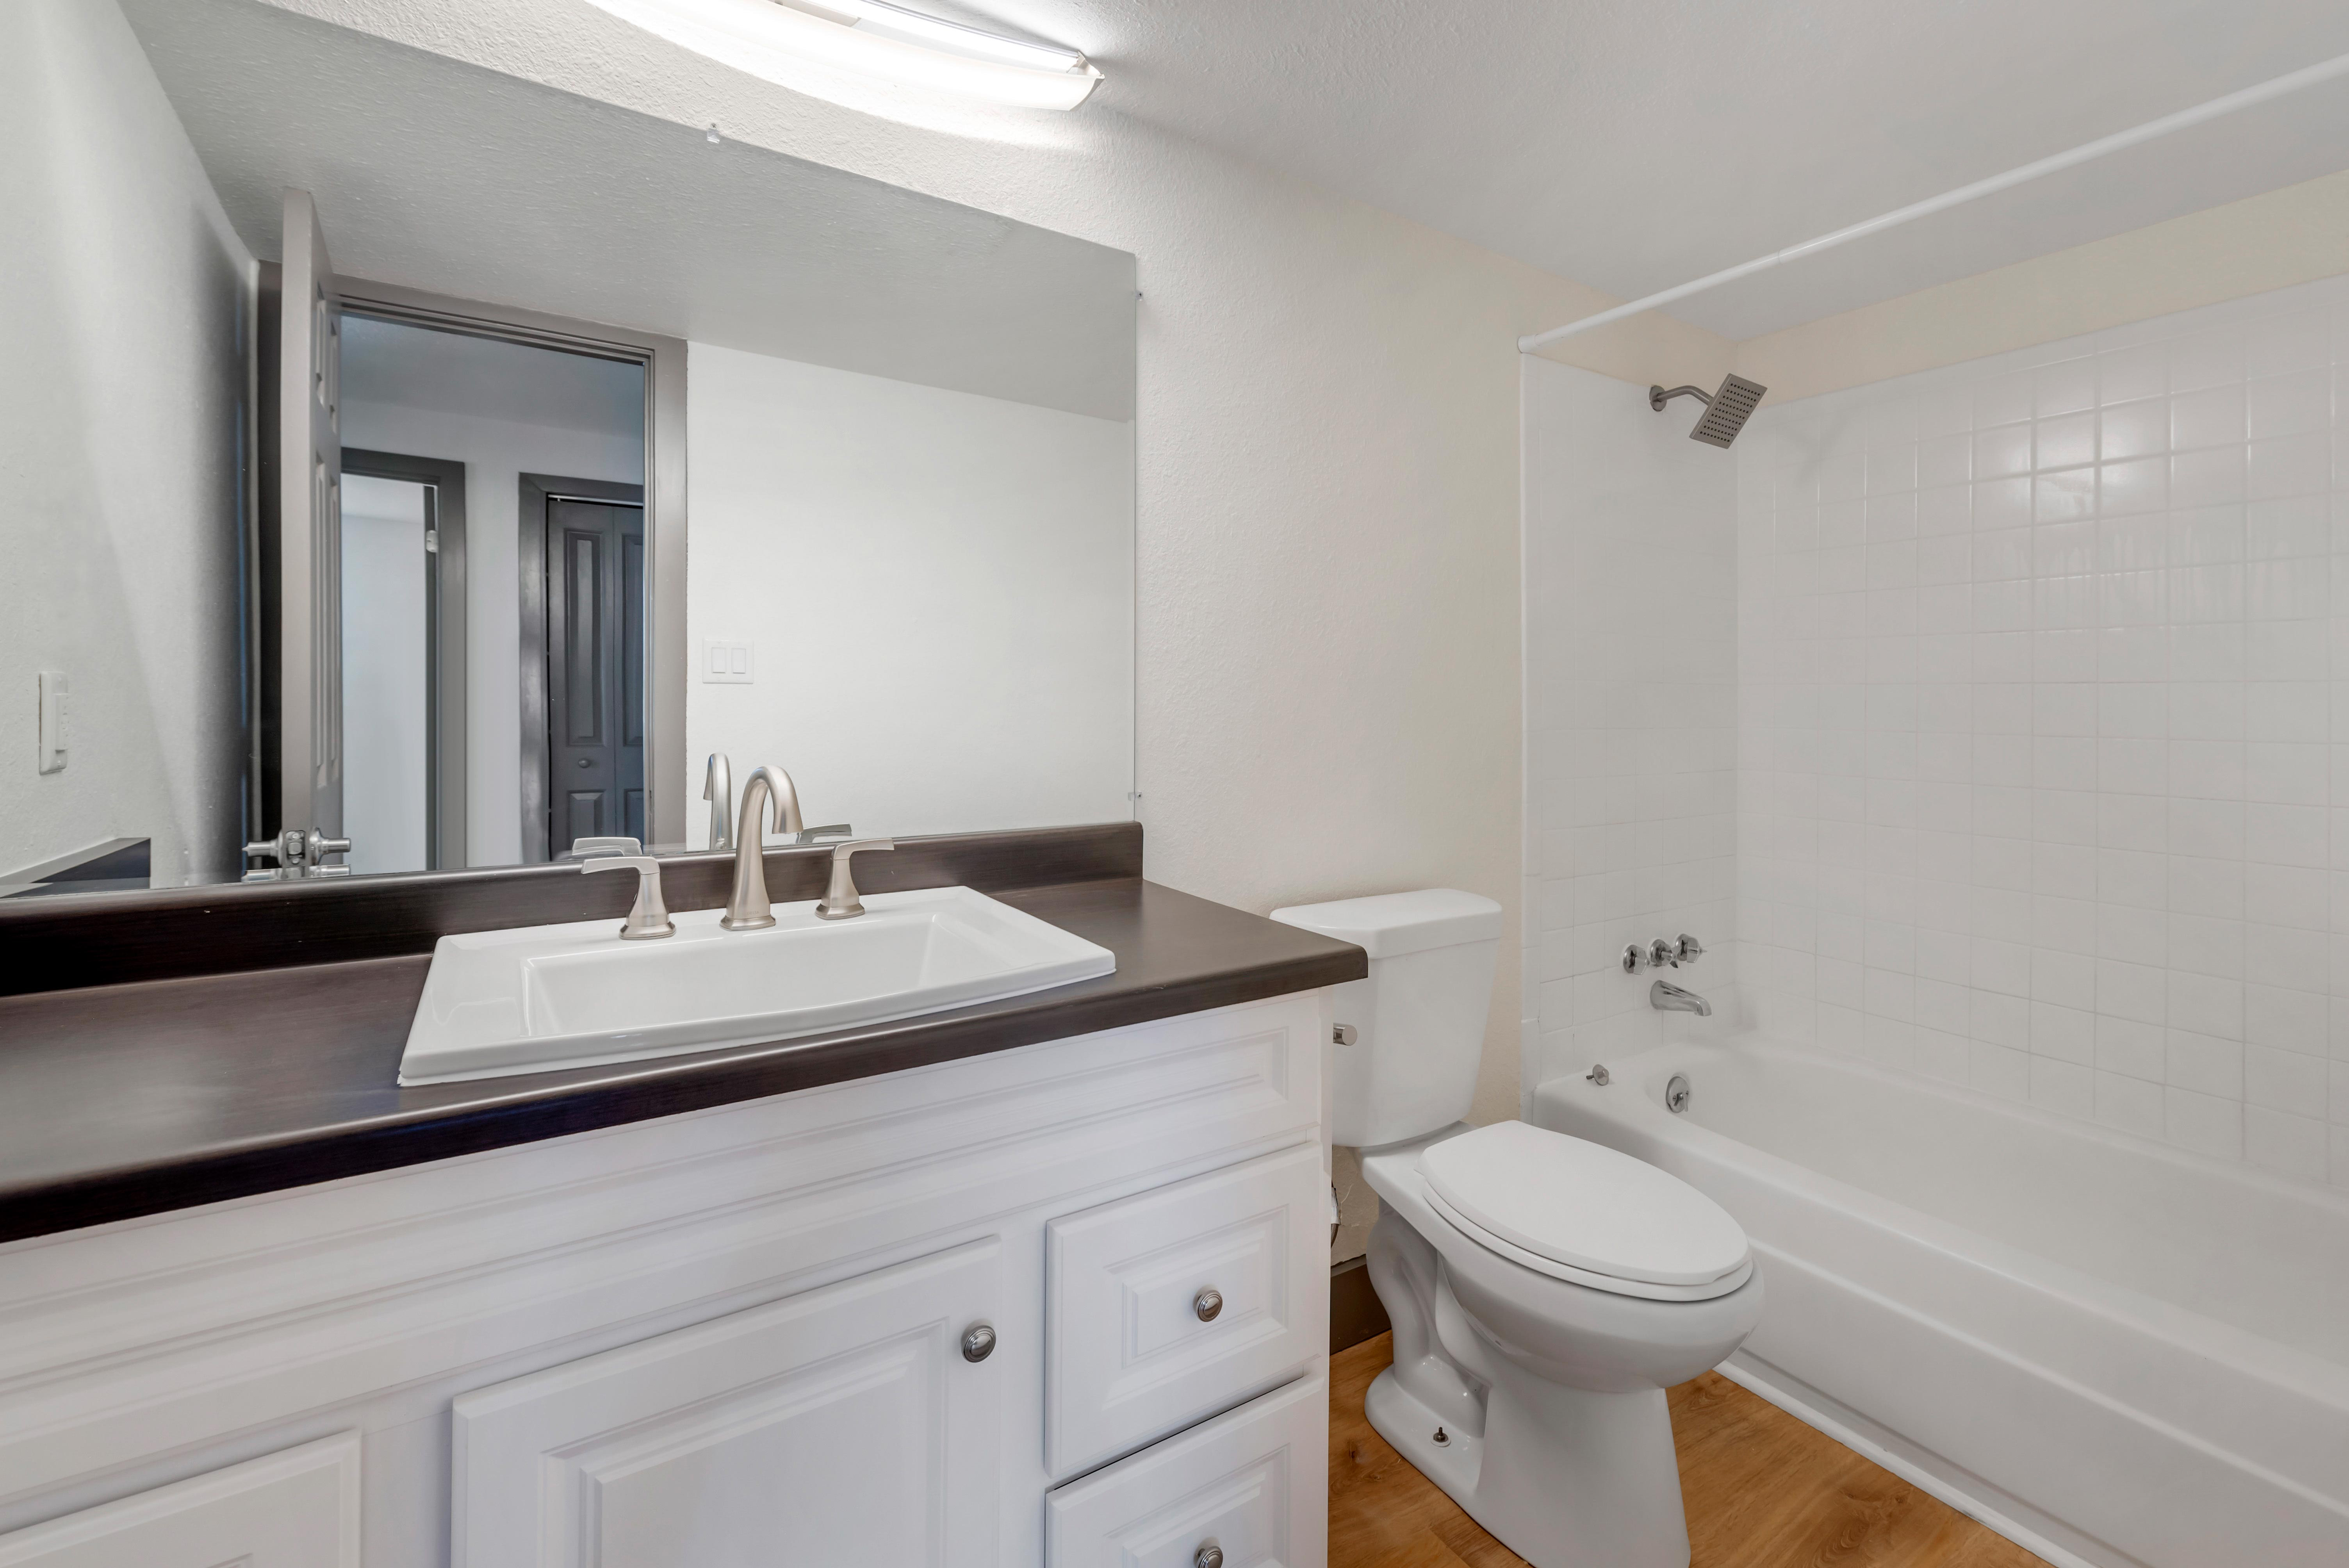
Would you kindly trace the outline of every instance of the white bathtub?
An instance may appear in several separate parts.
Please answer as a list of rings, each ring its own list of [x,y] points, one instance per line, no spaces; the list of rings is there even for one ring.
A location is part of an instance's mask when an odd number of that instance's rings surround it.
[[[1646,1158],[1700,1187],[1736,1216],[1752,1237],[1770,1293],[1762,1326],[1724,1371],[2056,1563],[2154,1568],[2343,1568],[2349,1563],[2349,1201],[2106,1130],[1836,1057],[1744,1040],[1665,1047],[1609,1062],[1610,1086],[1561,1078],[1537,1090],[1535,1121]],[[1674,1073],[1688,1078],[1692,1097],[1682,1115],[1665,1109],[1664,1088]]]

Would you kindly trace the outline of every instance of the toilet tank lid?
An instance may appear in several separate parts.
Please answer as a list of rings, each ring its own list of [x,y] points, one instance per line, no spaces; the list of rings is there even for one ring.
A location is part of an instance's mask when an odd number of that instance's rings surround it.
[[[1502,930],[1502,907],[1491,899],[1458,890],[1429,889],[1288,907],[1273,911],[1269,918],[1359,945],[1374,960],[1431,949],[1499,939]]]

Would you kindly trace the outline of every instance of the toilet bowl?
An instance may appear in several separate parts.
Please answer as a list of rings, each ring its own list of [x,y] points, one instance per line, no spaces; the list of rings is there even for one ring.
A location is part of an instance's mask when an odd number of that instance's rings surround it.
[[[1749,1336],[1760,1318],[1764,1287],[1738,1233],[1733,1263],[1707,1281],[1660,1294],[1650,1280],[1603,1281],[1599,1271],[1495,1248],[1492,1234],[1447,1218],[1423,1167],[1423,1155],[1451,1142],[1515,1130],[1636,1165],[1709,1205],[1694,1190],[1629,1157],[1519,1122],[1479,1129],[1462,1126],[1362,1154],[1362,1171],[1384,1207],[1369,1248],[1371,1282],[1393,1326],[1394,1364],[1372,1385],[1366,1408],[1374,1429],[1497,1538],[1538,1568],[1686,1568],[1689,1542],[1664,1389],[1720,1364]],[[1590,1198],[1557,1186],[1538,1189],[1568,1213]]]
[[[1664,1390],[1727,1359],[1760,1320],[1764,1288],[1742,1230],[1720,1206],[1667,1172],[1614,1150],[1522,1122],[1466,1125],[1499,932],[1499,906],[1472,894],[1437,889],[1275,911],[1273,918],[1358,943],[1371,954],[1371,977],[1337,988],[1332,1009],[1352,1042],[1331,1047],[1335,1141],[1361,1149],[1363,1175],[1383,1205],[1367,1259],[1372,1284],[1393,1326],[1394,1363],[1373,1382],[1365,1404],[1373,1428],[1501,1542],[1537,1568],[1686,1568],[1690,1549]]]

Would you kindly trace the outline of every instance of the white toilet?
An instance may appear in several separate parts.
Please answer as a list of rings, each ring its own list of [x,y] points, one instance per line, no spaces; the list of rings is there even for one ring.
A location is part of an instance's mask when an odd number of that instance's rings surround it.
[[[1372,1427],[1506,1545],[1539,1568],[1686,1568],[1690,1549],[1664,1390],[1725,1360],[1758,1323],[1764,1295],[1743,1231],[1725,1211],[1678,1178],[1618,1151],[1518,1121],[1467,1127],[1501,928],[1498,904],[1459,891],[1429,890],[1283,909],[1271,917],[1363,946],[1371,975],[1336,990],[1336,1022],[1353,1030],[1352,1043],[1335,1045],[1333,1140],[1361,1149],[1364,1175],[1385,1206],[1368,1249],[1371,1282],[1393,1325],[1394,1364],[1374,1381],[1366,1404]]]

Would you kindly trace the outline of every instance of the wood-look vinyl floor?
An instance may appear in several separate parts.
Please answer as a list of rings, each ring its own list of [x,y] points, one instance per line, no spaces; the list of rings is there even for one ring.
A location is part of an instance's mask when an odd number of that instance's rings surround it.
[[[1670,1399],[1692,1538],[1692,1568],[2045,1568],[2038,1558],[1715,1373],[1671,1390]],[[1372,1430],[1362,1411],[1365,1390],[1392,1358],[1391,1336],[1382,1335],[1331,1357],[1330,1568],[1524,1568],[1523,1560],[1496,1542]]]

